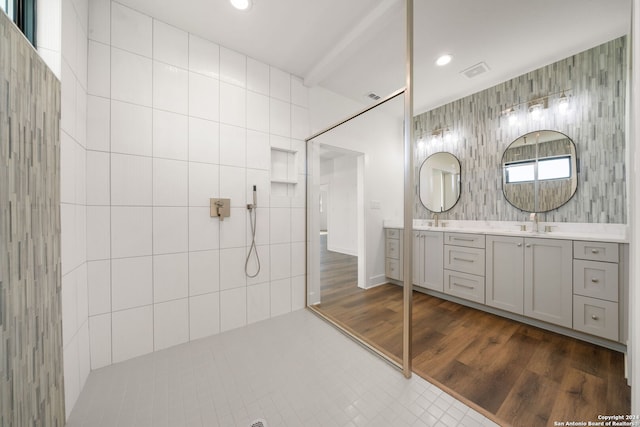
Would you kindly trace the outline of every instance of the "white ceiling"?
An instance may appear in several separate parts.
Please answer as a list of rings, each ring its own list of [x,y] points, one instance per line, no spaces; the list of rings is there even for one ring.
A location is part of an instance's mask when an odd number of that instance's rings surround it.
[[[319,85],[366,104],[371,102],[365,95],[371,92],[384,96],[404,86],[405,1],[398,0],[254,0],[254,7],[243,13],[232,8],[227,0],[119,0],[124,4],[166,22],[303,78],[309,86]],[[628,33],[631,13],[631,0],[414,0],[414,75],[415,112],[421,112],[489,87],[516,76]],[[490,70],[470,80],[459,72],[484,61]],[[443,52],[453,53],[454,59],[447,67],[435,67],[434,60]]]

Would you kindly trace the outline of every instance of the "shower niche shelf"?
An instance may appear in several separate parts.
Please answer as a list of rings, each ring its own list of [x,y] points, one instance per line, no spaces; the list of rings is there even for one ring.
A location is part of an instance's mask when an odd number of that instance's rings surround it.
[[[281,184],[297,184],[298,180],[297,174],[298,172],[297,164],[298,156],[297,151],[278,147],[271,147],[271,182]]]

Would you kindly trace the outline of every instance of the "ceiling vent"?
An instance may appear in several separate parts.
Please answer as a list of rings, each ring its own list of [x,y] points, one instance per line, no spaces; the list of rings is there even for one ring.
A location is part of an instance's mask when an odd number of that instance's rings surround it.
[[[366,95],[366,96],[371,99],[376,101],[382,98],[378,95],[372,92],[371,92]]]
[[[468,68],[460,72],[463,74],[468,78],[470,79],[475,77],[488,71],[489,71],[489,68],[486,63],[482,62],[479,63]]]

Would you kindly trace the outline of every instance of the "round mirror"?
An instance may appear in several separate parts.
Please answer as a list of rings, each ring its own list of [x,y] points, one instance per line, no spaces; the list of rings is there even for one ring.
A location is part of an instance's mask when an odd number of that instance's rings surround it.
[[[452,153],[442,152],[431,154],[421,165],[419,175],[419,194],[421,203],[429,210],[435,212],[443,212],[452,208],[457,202],[460,196],[460,174],[461,168],[459,160]]]
[[[566,203],[575,194],[577,187],[577,167],[576,149],[572,140],[566,135],[557,131],[541,130],[522,135],[510,144],[505,151],[502,158],[503,178],[503,192],[507,200],[514,206],[524,211],[531,212],[544,212],[556,209]]]

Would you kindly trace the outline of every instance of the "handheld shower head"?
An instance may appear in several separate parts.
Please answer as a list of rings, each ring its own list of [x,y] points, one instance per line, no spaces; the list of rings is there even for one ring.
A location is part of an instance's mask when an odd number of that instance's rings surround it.
[[[254,208],[257,207],[257,192],[256,185],[253,185],[253,206]]]

